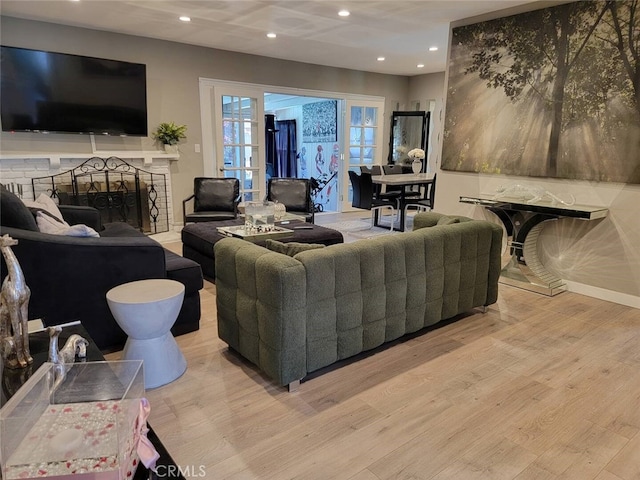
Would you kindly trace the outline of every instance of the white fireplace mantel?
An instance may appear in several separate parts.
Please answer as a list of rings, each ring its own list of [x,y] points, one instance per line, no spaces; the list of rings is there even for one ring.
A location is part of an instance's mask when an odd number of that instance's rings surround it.
[[[80,153],[54,152],[50,153],[34,152],[4,152],[0,154],[0,160],[20,160],[35,159],[48,160],[50,169],[59,169],[60,165],[61,159],[75,159],[84,160],[95,157],[100,157],[107,158],[112,156],[124,159],[142,159],[145,166],[151,166],[154,160],[165,160],[175,161],[179,159],[179,153],[173,154],[168,154],[160,150],[144,151],[100,151],[98,150],[91,153]]]

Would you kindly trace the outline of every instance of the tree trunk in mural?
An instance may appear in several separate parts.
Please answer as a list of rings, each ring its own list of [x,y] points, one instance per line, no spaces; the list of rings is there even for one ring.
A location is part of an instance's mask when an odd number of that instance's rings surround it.
[[[556,74],[553,83],[551,99],[551,127],[547,160],[547,176],[556,176],[560,139],[563,123],[564,94],[566,81],[570,67],[569,60],[569,36],[570,22],[568,10],[564,9],[559,11],[559,15],[551,15],[554,17],[551,32],[552,42],[555,46],[556,58]]]
[[[615,38],[611,42],[619,53],[624,69],[632,84],[634,92],[635,107],[640,116],[640,54],[638,47],[640,40],[640,30],[635,28],[637,20],[638,6],[638,1],[631,1],[622,5],[628,7],[621,13],[618,7],[618,2],[614,1],[607,1],[607,7],[611,14],[613,28],[615,33]]]

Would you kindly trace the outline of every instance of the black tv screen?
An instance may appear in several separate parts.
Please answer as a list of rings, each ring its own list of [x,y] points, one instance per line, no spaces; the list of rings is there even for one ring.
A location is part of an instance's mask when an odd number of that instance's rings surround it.
[[[146,77],[146,65],[140,64],[82,56],[2,46],[0,69],[0,111],[3,131],[19,131],[65,133],[92,133],[96,134],[147,136]]]

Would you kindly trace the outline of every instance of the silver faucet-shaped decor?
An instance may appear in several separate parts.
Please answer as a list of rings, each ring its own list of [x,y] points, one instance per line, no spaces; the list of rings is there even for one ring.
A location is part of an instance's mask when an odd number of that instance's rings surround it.
[[[4,234],[0,239],[0,250],[5,260],[8,272],[2,283],[0,291],[0,352],[5,365],[11,368],[24,368],[33,362],[29,350],[28,327],[28,305],[30,297],[30,290],[26,284],[20,265],[11,247],[17,245],[18,241]]]
[[[45,328],[50,337],[48,356],[48,361],[54,364],[54,389],[65,379],[68,366],[66,364],[74,363],[76,356],[82,359],[86,358],[86,349],[88,345],[88,341],[81,336],[76,334],[70,336],[62,349],[58,351],[58,337],[62,330],[61,326],[54,326]]]

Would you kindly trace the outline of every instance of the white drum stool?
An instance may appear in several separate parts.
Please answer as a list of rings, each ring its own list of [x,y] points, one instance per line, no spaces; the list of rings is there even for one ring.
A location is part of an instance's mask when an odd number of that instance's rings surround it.
[[[128,336],[123,353],[123,360],[143,360],[145,388],[155,388],[174,381],[186,371],[187,363],[170,330],[176,320],[182,305],[185,289],[183,283],[166,279],[149,279],[123,284],[113,288],[107,292],[106,296],[109,307],[118,324]]]

